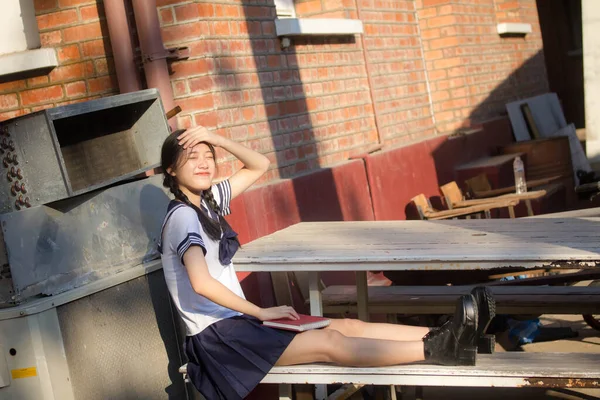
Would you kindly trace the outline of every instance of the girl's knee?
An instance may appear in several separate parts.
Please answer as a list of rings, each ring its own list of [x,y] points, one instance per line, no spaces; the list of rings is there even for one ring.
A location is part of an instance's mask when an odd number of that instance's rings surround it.
[[[318,340],[319,340],[320,353],[323,358],[323,362],[335,362],[338,358],[338,353],[340,348],[344,348],[345,344],[344,342],[349,338],[337,330],[321,330]]]
[[[357,319],[343,318],[345,319],[338,319],[333,321],[335,322],[330,324],[330,328],[338,331],[347,336],[356,337],[361,337],[367,323]]]

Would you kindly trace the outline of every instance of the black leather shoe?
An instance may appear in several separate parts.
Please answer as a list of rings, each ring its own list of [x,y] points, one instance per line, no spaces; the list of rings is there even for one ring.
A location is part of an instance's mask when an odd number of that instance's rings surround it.
[[[485,334],[490,323],[496,314],[496,310],[495,301],[491,292],[490,289],[484,286],[480,286],[473,289],[471,293],[474,297],[477,303],[478,309],[478,316],[477,341],[478,353],[485,354],[493,354],[495,349],[495,336]]]
[[[463,295],[457,300],[456,309],[454,317],[439,328],[433,329],[423,338],[424,344],[425,359],[432,363],[446,365],[475,365],[476,361],[477,349],[476,341],[477,339],[478,313],[477,304],[473,295]]]

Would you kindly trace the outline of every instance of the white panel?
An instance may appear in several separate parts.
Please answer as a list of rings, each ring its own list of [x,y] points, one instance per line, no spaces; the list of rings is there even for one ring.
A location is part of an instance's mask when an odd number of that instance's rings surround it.
[[[10,38],[10,40],[0,40],[0,54],[4,54],[22,51],[29,49],[39,48],[40,44],[39,36],[33,3],[33,0],[2,0],[2,12],[0,12],[0,35],[4,38]]]
[[[295,13],[294,0],[275,0],[275,4],[277,12],[278,17],[295,17]]]
[[[531,24],[525,23],[501,23],[497,25],[497,30],[500,35],[507,34],[522,34],[524,35],[532,32],[532,28]]]
[[[294,36],[317,35],[342,35],[363,34],[363,26],[362,21],[349,19],[311,19],[289,18],[275,20],[277,36]]]

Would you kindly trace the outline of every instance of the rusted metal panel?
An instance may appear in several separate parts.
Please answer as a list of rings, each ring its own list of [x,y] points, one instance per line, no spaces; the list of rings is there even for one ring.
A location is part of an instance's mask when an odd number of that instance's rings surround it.
[[[158,257],[156,245],[159,237],[162,221],[169,199],[161,183],[161,175],[120,185],[104,190],[56,203],[54,208],[39,206],[17,212],[0,215],[14,290],[14,304],[38,294],[51,295],[78,287]]]

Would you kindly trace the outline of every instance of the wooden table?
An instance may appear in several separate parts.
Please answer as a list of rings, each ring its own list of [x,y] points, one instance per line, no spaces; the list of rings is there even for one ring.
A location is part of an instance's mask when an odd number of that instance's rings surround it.
[[[319,273],[323,271],[353,271],[357,273],[358,314],[361,319],[368,320],[366,271],[399,270],[459,270],[488,269],[501,267],[544,268],[600,268],[600,218],[534,218],[526,219],[458,220],[436,221],[318,222],[303,222],[248,243],[235,255],[234,262],[238,271],[309,271],[310,306],[311,314],[322,315],[322,305],[319,287]]]

